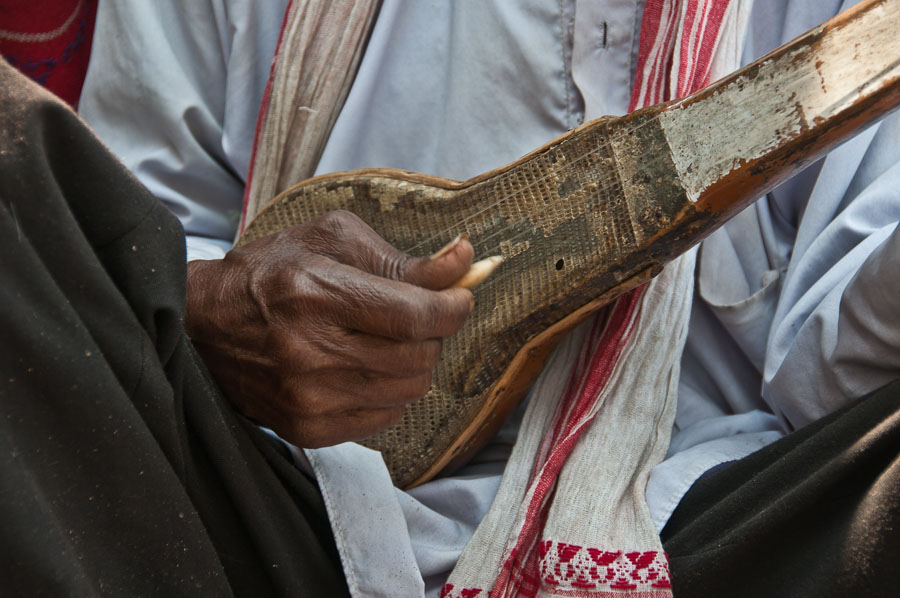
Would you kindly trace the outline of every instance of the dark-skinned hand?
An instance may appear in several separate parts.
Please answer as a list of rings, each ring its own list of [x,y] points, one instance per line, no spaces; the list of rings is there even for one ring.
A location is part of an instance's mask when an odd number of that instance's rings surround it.
[[[406,404],[423,396],[430,387],[432,372],[439,359],[442,339],[459,330],[474,305],[471,293],[466,289],[448,288],[466,272],[472,262],[473,248],[465,239],[431,258],[414,258],[392,247],[356,216],[347,212],[335,212],[230,251],[223,260],[193,261],[188,263],[188,292],[185,328],[203,359],[229,400],[245,415],[269,427],[285,439],[301,447],[314,448],[365,438],[397,422]]]

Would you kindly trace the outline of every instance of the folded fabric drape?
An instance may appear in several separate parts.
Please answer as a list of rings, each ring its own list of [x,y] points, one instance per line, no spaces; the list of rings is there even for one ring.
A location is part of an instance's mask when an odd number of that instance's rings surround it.
[[[380,6],[380,0],[334,0],[327,2],[311,2],[307,0],[292,0],[288,6],[260,111],[238,235],[262,207],[283,190],[312,176],[333,126],[348,94]]]

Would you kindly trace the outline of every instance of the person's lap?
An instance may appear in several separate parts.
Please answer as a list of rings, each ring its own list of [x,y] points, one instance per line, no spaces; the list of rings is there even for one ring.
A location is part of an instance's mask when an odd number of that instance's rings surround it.
[[[0,263],[3,341],[0,345],[3,477],[0,504],[3,590],[23,595],[47,591],[72,595],[92,593],[172,595],[282,594],[342,595],[346,589],[324,508],[316,487],[252,425],[234,412],[213,383],[185,335],[182,324],[185,286],[184,237],[178,221],[113,158],[71,111],[0,60]]]
[[[726,467],[704,476],[688,491],[661,534],[670,562],[675,596],[897,596],[893,573],[900,551],[900,445],[900,380]]]

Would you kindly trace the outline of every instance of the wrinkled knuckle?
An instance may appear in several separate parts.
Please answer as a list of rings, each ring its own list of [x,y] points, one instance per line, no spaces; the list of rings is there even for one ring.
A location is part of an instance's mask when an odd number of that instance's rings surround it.
[[[407,254],[398,251],[390,260],[387,268],[389,277],[395,280],[416,284],[422,281],[416,280],[414,265],[418,261]]]
[[[385,277],[397,281],[407,281],[407,268],[406,261],[396,256],[386,259],[383,268]]]
[[[311,274],[305,268],[289,267],[280,268],[276,280],[280,288],[294,296],[302,296],[307,295],[312,282]]]
[[[343,238],[351,237],[356,239],[363,229],[368,228],[364,221],[357,215],[347,210],[336,210],[330,213],[331,218],[329,223],[332,228],[333,232]]]
[[[300,303],[296,300],[304,295],[305,284],[301,273],[292,268],[273,268],[260,275],[250,277],[249,284],[251,293],[259,309],[263,310],[269,316],[286,311],[291,311],[291,307]]]
[[[260,277],[253,281],[257,289],[267,292],[288,290],[294,287],[296,278],[292,270],[285,268],[277,268],[266,271],[265,278]]]
[[[337,221],[343,225],[354,225],[364,222],[356,214],[348,210],[343,209],[339,209],[331,212],[332,217]]]

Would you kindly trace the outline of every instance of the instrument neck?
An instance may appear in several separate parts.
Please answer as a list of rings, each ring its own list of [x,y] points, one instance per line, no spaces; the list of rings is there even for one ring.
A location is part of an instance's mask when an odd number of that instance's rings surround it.
[[[868,0],[693,96],[669,104],[658,116],[684,191],[698,211],[736,212],[899,105],[900,98],[900,0]]]

